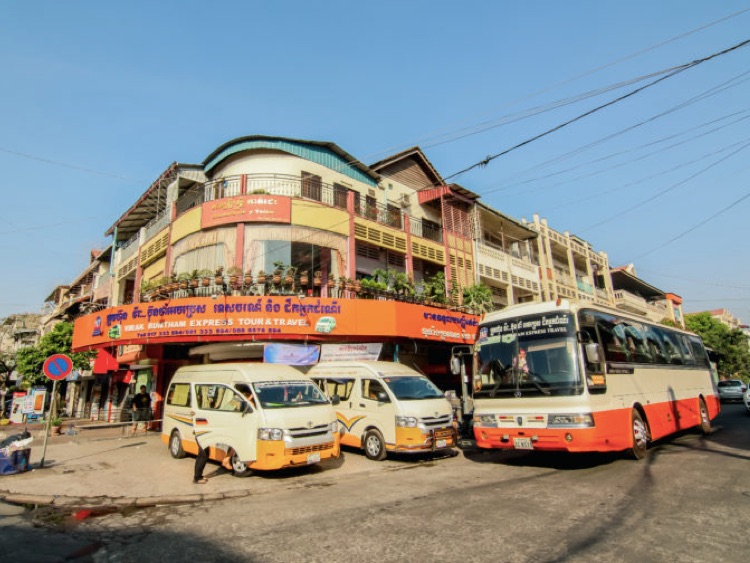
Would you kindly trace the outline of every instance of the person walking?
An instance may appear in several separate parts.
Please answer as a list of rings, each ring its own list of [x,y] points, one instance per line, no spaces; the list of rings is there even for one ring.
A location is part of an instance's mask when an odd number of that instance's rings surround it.
[[[151,410],[151,399],[148,393],[145,385],[141,385],[140,392],[134,396],[132,403],[133,417],[132,434],[135,435],[139,426],[143,423],[144,434],[146,434],[148,429],[148,421],[150,420]]]

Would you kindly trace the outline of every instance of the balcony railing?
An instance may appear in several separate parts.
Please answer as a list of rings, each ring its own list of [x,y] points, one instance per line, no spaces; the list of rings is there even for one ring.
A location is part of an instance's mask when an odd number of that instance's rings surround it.
[[[157,214],[145,227],[145,236],[144,240],[147,241],[167,226],[170,220],[170,215],[166,209]]]
[[[437,242],[442,242],[442,230],[439,226],[435,226],[430,224],[426,224],[417,219],[412,219],[410,222],[410,230],[412,235],[416,236]]]

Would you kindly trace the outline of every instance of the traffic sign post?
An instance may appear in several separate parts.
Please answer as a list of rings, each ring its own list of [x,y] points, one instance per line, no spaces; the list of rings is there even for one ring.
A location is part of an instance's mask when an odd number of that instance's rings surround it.
[[[48,378],[53,380],[52,396],[50,403],[50,411],[48,412],[42,456],[40,463],[40,468],[44,467],[47,443],[51,425],[52,404],[56,399],[56,392],[57,382],[66,378],[72,371],[73,363],[70,357],[64,354],[53,354],[46,359],[43,365],[43,372]]]

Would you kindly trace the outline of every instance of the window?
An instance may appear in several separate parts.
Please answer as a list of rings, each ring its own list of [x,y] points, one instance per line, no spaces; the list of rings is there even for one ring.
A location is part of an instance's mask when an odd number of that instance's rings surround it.
[[[402,220],[401,210],[396,206],[388,203],[387,210],[387,223],[389,226],[401,229],[403,225]]]
[[[362,379],[362,398],[367,399],[378,401],[378,394],[383,393],[387,398],[387,394],[383,385],[380,381],[369,379]]]
[[[365,208],[363,214],[365,218],[376,221],[378,216],[377,201],[375,197],[370,196],[366,196],[365,201]]]
[[[178,383],[172,385],[169,389],[167,396],[167,404],[169,405],[187,407],[191,404],[190,385],[187,383]]]
[[[231,411],[235,410],[232,403],[234,399],[240,397],[231,389],[223,385],[209,384],[197,384],[195,387],[198,408],[206,410],[218,410]]]
[[[333,203],[335,207],[343,209],[347,209],[347,196],[349,189],[342,185],[334,183],[333,185],[334,199]]]
[[[330,398],[337,394],[342,401],[349,400],[354,386],[354,379],[336,379],[328,379],[323,382],[327,388],[327,394]]]
[[[303,171],[301,174],[301,189],[302,197],[318,201],[322,201],[322,177]]]

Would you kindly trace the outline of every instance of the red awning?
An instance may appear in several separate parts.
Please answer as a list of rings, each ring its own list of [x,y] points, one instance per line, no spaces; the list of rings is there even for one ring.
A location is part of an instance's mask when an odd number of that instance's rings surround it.
[[[120,366],[114,356],[105,349],[99,349],[93,365],[93,374],[105,374],[111,371],[117,370]]]

